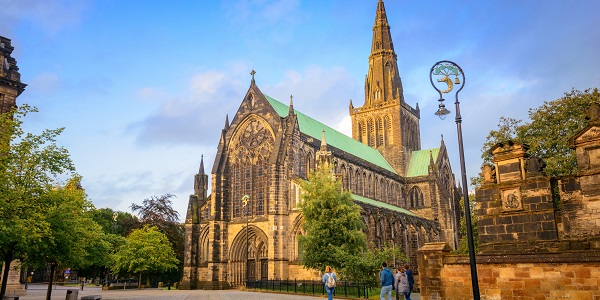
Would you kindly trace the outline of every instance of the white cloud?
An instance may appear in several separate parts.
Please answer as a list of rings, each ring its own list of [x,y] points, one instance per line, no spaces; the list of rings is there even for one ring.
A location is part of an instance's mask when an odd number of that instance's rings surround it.
[[[167,94],[163,91],[159,89],[151,87],[143,87],[145,88],[141,88],[136,91],[136,96],[140,99],[144,101],[151,101],[163,99],[166,95]]]

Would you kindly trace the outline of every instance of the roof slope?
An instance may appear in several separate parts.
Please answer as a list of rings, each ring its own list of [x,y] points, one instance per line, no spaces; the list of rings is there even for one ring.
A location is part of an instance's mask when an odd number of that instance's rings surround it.
[[[294,110],[297,116],[299,127],[301,132],[318,140],[321,140],[322,134],[322,130],[325,130],[325,135],[327,144],[362,159],[396,174],[396,172],[382,155],[379,151],[361,143],[334,129],[322,123],[311,118],[297,110]],[[280,117],[287,117],[290,107],[268,96],[263,94]]]
[[[397,212],[412,216],[416,216],[419,217],[419,216],[412,212],[403,208],[399,207],[386,203],[363,197],[358,195],[352,194],[351,195],[353,199],[353,200],[364,203],[370,205],[378,207]]]
[[[407,171],[406,176],[408,177],[412,177],[428,175],[428,167],[430,163],[430,152],[433,157],[434,162],[437,161],[438,156],[441,148],[433,148],[431,149],[419,150],[411,152],[411,157]]]

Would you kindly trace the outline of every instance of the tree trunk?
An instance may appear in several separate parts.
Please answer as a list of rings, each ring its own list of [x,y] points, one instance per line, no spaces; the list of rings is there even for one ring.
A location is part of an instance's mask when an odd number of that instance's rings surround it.
[[[142,272],[140,272],[139,275],[138,285],[138,289],[141,289],[142,276]]]
[[[52,286],[54,278],[55,272],[56,263],[51,263],[50,266],[50,275],[47,292],[46,299],[47,300],[51,300]]]
[[[6,292],[8,275],[10,270],[10,265],[12,261],[13,255],[12,251],[9,250],[3,257],[4,267],[5,265],[4,270],[2,276],[2,280],[0,292],[0,299],[4,299],[3,298]]]

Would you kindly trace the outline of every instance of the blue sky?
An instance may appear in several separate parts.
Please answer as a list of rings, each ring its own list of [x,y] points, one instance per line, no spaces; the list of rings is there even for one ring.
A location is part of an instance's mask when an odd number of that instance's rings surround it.
[[[351,98],[356,107],[364,102],[364,80],[367,70],[377,1],[232,0],[228,1],[0,0],[0,35],[11,39],[23,82],[29,84],[17,102],[37,106],[41,112],[26,117],[26,128],[34,133],[46,128],[67,127],[58,142],[70,151],[87,193],[96,206],[128,211],[130,205],[153,195],[175,194],[174,204],[183,219],[202,153],[207,173],[211,170],[220,133],[227,114],[234,115],[250,83],[250,70],[256,69],[256,83],[263,92],[285,103],[293,95],[295,108],[345,133],[350,134],[348,107]],[[399,65],[406,101],[413,106],[418,102],[421,110],[422,149],[438,147],[442,133],[448,147],[454,173],[460,178],[453,98],[445,104],[453,112],[444,122],[435,116],[438,95],[429,82],[429,69],[439,60],[451,60],[463,67],[467,80],[460,97],[468,177],[479,173],[481,148],[489,131],[496,128],[500,116],[527,119],[527,110],[559,97],[572,88],[583,89],[600,86],[600,23],[597,13],[600,9],[600,1],[587,0],[507,1],[410,1],[386,0],[385,4]]]

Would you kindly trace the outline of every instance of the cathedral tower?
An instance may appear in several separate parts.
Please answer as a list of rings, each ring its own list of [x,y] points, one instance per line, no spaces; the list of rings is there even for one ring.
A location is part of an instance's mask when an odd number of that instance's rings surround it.
[[[398,71],[397,60],[383,1],[379,0],[373,30],[372,46],[369,58],[369,68],[365,80],[365,100],[362,107],[354,108],[351,101],[349,109],[352,122],[352,137],[366,145],[379,150],[386,159],[400,175],[405,175],[411,151],[420,150],[419,108],[414,109],[404,101],[402,82]]]

